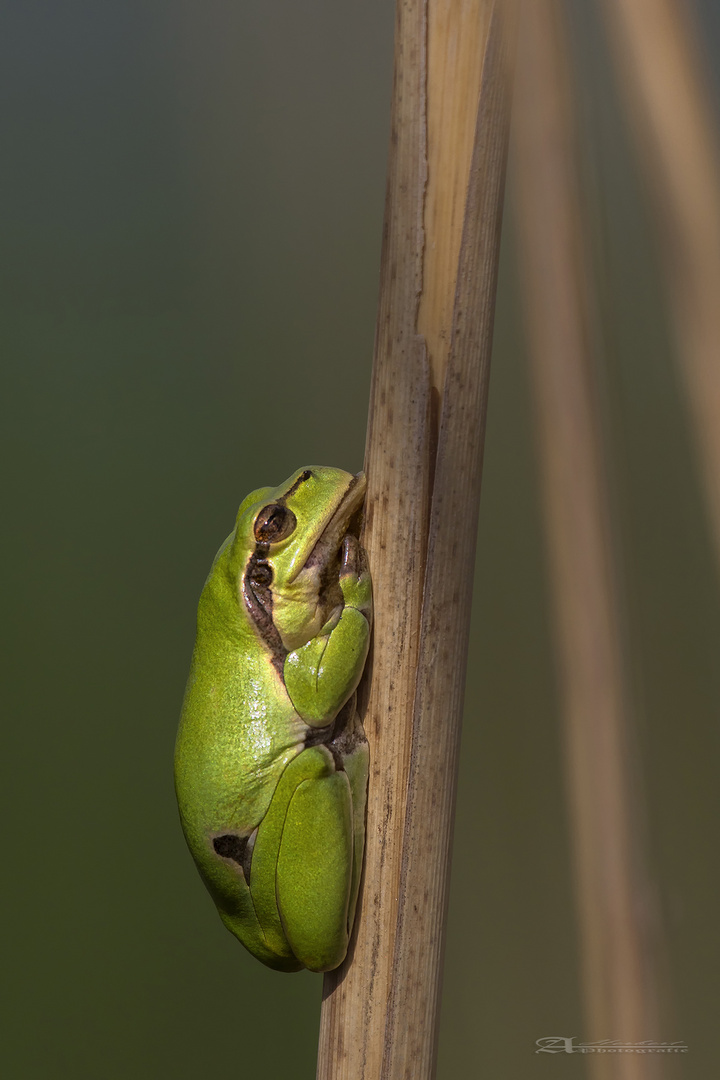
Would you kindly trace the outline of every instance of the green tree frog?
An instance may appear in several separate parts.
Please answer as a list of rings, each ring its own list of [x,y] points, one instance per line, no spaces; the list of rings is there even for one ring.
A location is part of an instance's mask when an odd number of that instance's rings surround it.
[[[217,553],[199,601],[197,635],[176,745],[175,778],[180,815],[187,843],[224,924],[252,954],[269,966],[283,971],[333,969],[344,959],[353,922],[362,864],[369,748],[356,710],[355,693],[368,653],[372,614],[371,584],[365,554],[358,541],[366,479],[329,466],[300,469],[281,486],[253,491],[239,507],[235,528]]]

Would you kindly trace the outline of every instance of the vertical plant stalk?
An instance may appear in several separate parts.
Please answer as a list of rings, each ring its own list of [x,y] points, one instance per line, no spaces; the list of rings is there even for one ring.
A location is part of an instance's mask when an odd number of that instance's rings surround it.
[[[609,512],[597,402],[593,384],[588,260],[584,250],[577,172],[577,149],[565,36],[559,0],[530,0],[522,9],[513,116],[513,152],[519,240],[537,426],[563,710],[566,769],[582,962],[583,990],[588,1038],[631,1042],[659,1038],[656,969],[652,949],[648,882],[639,834],[636,775],[632,767]],[[660,1075],[659,1055],[625,1054],[588,1058],[595,1080],[642,1080]]]
[[[674,316],[682,372],[693,418],[711,524],[720,560],[720,151],[717,128],[703,74],[703,59],[696,42],[689,4],[680,0],[602,0],[612,43],[631,119],[635,145],[656,212],[668,291]]]
[[[371,677],[362,705],[371,754],[364,882],[350,953],[342,966],[325,977],[318,1070],[319,1080],[394,1080],[404,1076],[429,1080],[434,1070],[449,861],[478,508],[507,135],[504,41],[495,0],[397,0],[395,67],[379,308],[366,455],[368,489],[364,540],[373,577],[376,611]]]
[[[426,176],[425,81],[425,8],[423,0],[399,1],[396,9],[394,82],[379,301],[365,465],[368,478],[364,535],[373,581],[375,615],[369,676],[361,686],[360,712],[371,749],[364,870],[353,936],[347,958],[339,968],[324,977],[317,1080],[376,1080],[380,1075],[395,928],[420,617],[429,513],[432,443],[429,372],[425,348],[416,328],[417,306],[422,284],[423,205]]]
[[[393,980],[388,1015],[384,1077],[388,1080],[409,1080],[434,1076],[437,1052],[437,1017],[439,1013],[459,743],[463,706],[484,441],[507,141],[507,69],[503,29],[497,16],[488,25],[469,185],[465,197],[465,218],[460,249],[442,405],[430,523],[417,680]]]

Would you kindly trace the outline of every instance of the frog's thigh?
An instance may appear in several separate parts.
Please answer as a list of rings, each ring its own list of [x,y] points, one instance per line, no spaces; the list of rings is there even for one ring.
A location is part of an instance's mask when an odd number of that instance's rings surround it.
[[[323,745],[301,751],[285,768],[257,834],[250,871],[250,890],[257,918],[268,946],[282,956],[291,951],[307,967],[330,958],[326,966],[340,963],[347,940],[346,920],[352,867],[353,832],[351,782],[344,772],[336,773],[333,756]],[[306,955],[296,952],[294,941],[301,950],[308,935],[300,925],[307,917],[311,946]],[[296,893],[305,890],[308,874],[312,879],[306,899]],[[333,927],[341,923],[343,930],[339,938]],[[280,916],[281,892],[286,910]],[[328,908],[335,914],[327,920]],[[278,872],[282,861],[283,873]]]
[[[348,940],[348,910],[353,869],[353,821],[351,788],[346,772],[338,771],[321,777],[304,780],[295,790],[289,804],[281,839],[277,868],[277,900],[284,931],[294,953],[309,970],[322,971],[332,969],[340,963],[346,952]]]

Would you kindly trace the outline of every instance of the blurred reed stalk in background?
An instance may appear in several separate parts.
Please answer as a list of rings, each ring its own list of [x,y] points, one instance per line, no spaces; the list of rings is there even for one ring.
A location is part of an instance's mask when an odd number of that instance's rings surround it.
[[[321,1080],[429,1080],[434,1075],[460,727],[463,703],[507,141],[507,39],[498,0],[397,0],[395,66],[379,307],[366,454],[368,485],[364,539],[372,570],[376,608],[371,681],[360,702],[371,753],[364,882],[354,937],[346,963],[325,978],[318,1071]]]
[[[669,1039],[661,1026],[659,998],[666,998],[658,977],[662,964],[655,898],[649,882],[643,845],[639,774],[631,752],[630,710],[625,682],[609,498],[605,475],[601,419],[594,382],[593,298],[583,232],[572,87],[562,0],[530,0],[521,7],[512,131],[518,240],[538,438],[541,485],[552,593],[563,722],[569,814],[581,952],[583,994],[588,1038],[631,1042]],[[599,1080],[645,1080],[663,1075],[662,1056],[631,1053],[586,1058],[592,1075]]]
[[[635,149],[656,213],[667,288],[676,327],[678,351],[694,425],[711,524],[720,561],[720,153],[717,126],[705,80],[703,58],[697,40],[691,5],[681,0],[602,0],[621,85],[626,99]]]

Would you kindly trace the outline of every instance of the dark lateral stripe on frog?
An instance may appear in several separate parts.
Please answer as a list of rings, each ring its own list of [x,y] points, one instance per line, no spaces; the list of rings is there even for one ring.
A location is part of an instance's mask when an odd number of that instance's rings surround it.
[[[267,553],[267,545],[257,544],[255,553],[250,557],[243,577],[242,588],[243,596],[246,606],[259,635],[271,652],[273,665],[281,675],[287,652],[272,619],[272,593],[270,587],[252,580],[252,575],[258,563]]]
[[[272,592],[270,587],[252,580],[252,576],[257,564],[266,558],[269,550],[269,544],[260,542],[256,544],[255,551],[248,562],[243,579],[243,594],[247,608],[260,636],[272,653],[272,662],[277,671],[282,675],[285,658],[287,654],[272,618]],[[286,500],[305,482],[313,476],[312,470],[304,470],[284,495],[274,502],[279,505],[285,505]]]

